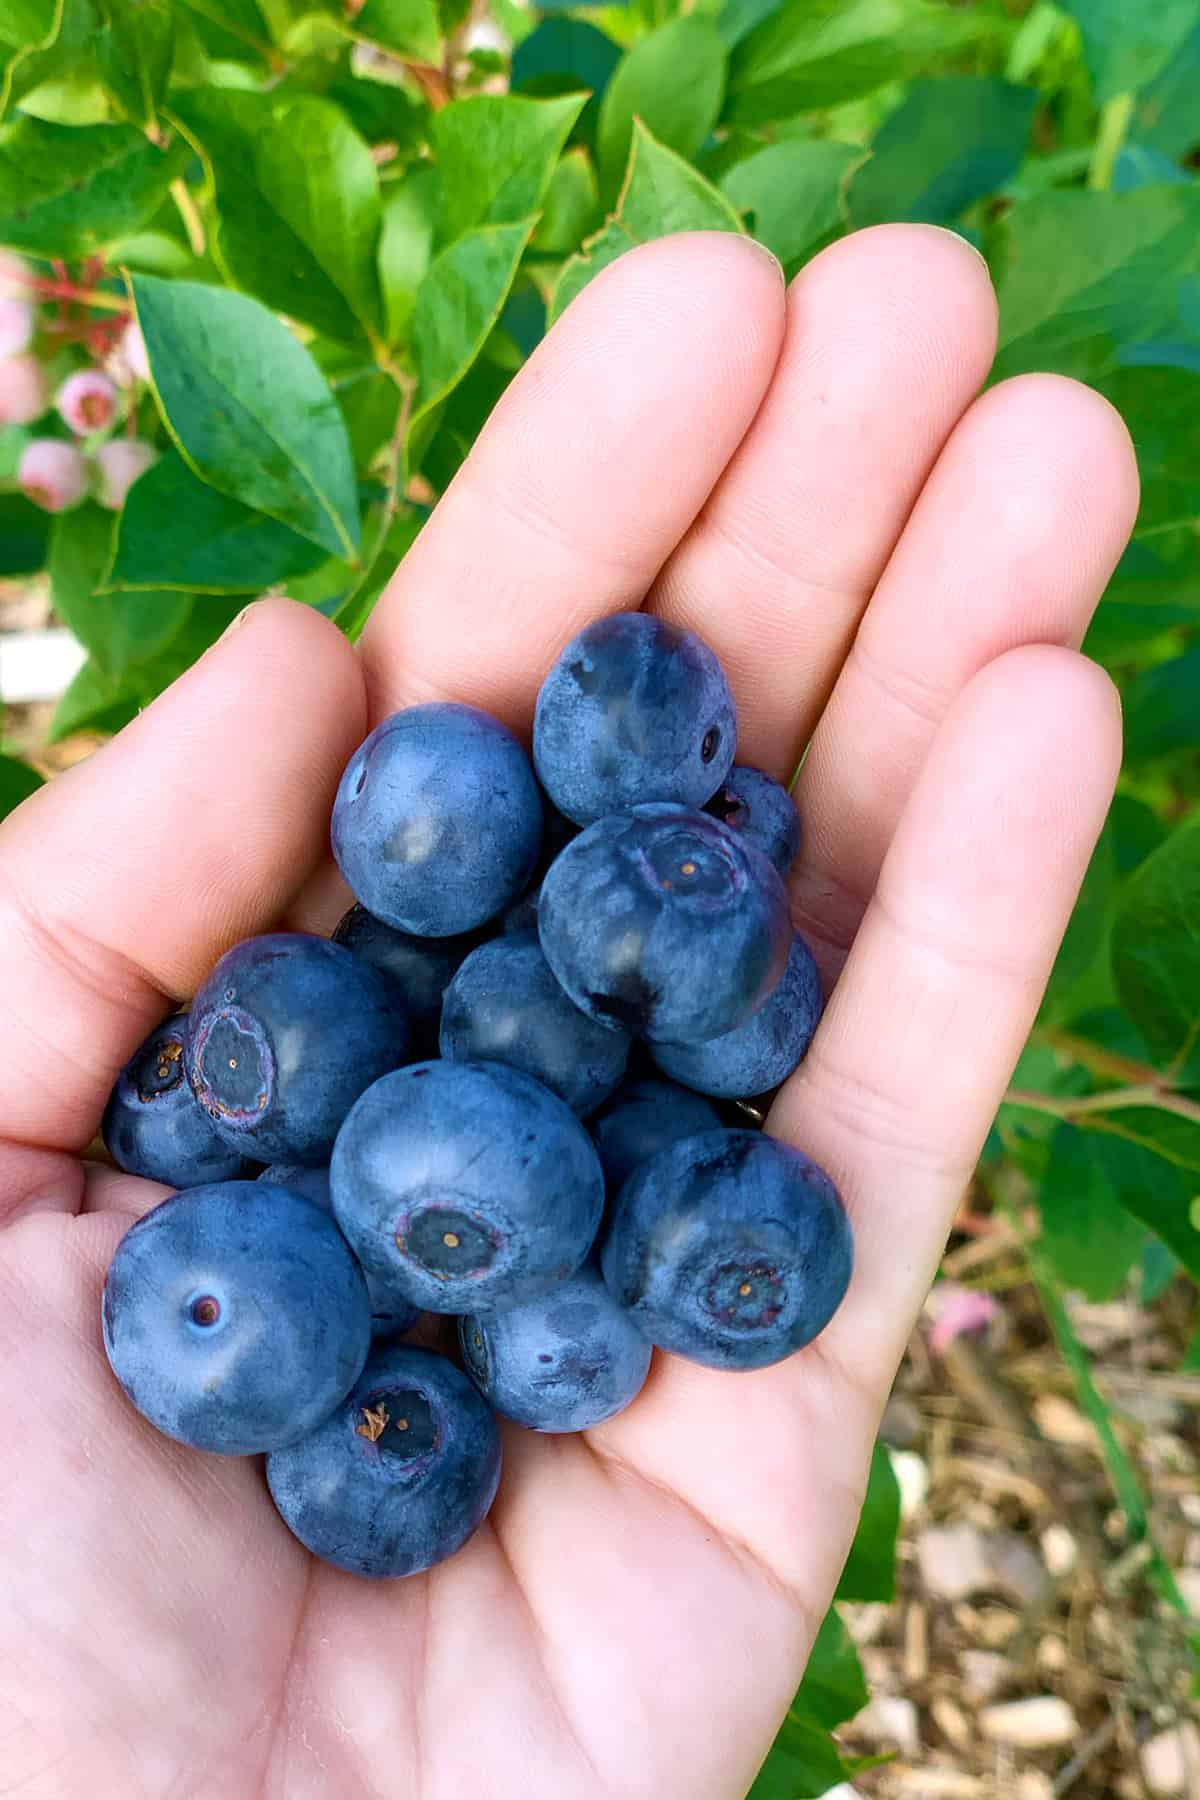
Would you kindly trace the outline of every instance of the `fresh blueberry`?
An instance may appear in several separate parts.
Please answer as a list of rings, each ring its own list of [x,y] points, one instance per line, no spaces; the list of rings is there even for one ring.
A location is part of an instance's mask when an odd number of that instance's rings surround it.
[[[478,933],[466,933],[451,937],[418,937],[386,925],[356,904],[343,916],[331,939],[372,965],[399,985],[415,1041],[435,1049],[443,993],[459,966],[480,940]]]
[[[332,1215],[332,1200],[329,1167],[315,1168],[292,1164],[276,1164],[267,1168],[259,1178],[298,1193]],[[383,1339],[401,1336],[415,1323],[419,1313],[417,1308],[389,1294],[380,1293],[369,1275],[364,1271],[371,1311],[371,1327],[373,1339]]]
[[[782,975],[792,938],[787,899],[779,874],[764,855],[709,815],[678,805],[645,805],[595,823],[565,848],[544,878],[538,910],[540,942],[553,972],[576,1005],[603,1022],[676,1043],[703,1040],[730,1030],[762,1005]]]
[[[478,709],[454,703],[431,703],[396,713],[373,731],[347,764],[335,802],[332,826],[333,853],[356,898],[377,918],[405,932],[443,938],[470,930],[501,913],[527,887],[536,866],[542,833],[542,803],[526,751],[504,725]]]
[[[411,1346],[379,1346],[374,1350],[355,1389],[310,1435],[267,1458],[266,1477],[274,1503],[289,1529],[317,1558],[361,1576],[384,1578],[417,1574],[452,1556],[470,1538],[490,1509],[500,1478],[501,1450],[494,1416],[467,1377],[443,1356]]]
[[[621,1190],[602,1251],[603,1274],[611,1292],[653,1344],[698,1362],[722,1369],[755,1369],[780,1361],[813,1339],[828,1323],[846,1292],[853,1263],[852,1237],[845,1211],[830,1178],[805,1155],[760,1132],[727,1129],[679,1141],[637,1168]]]
[[[153,1031],[118,1076],[101,1122],[103,1139],[116,1164],[126,1172],[170,1185],[176,1189],[235,1179],[247,1169],[244,1156],[218,1138],[210,1119],[195,1099],[184,1073],[183,1050],[185,1015],[176,1013]]]
[[[719,1128],[722,1122],[716,1108],[700,1095],[667,1080],[639,1079],[623,1084],[589,1124],[600,1158],[610,1195],[615,1195],[634,1168],[661,1150],[683,1138]]]
[[[222,1139],[233,1148],[264,1163],[276,1162],[327,1163],[338,1128],[356,1098],[378,1077],[404,1061],[408,1042],[408,1025],[396,990],[379,972],[343,948],[313,935],[280,933],[250,939],[226,952],[196,997],[187,1022],[184,1065],[193,1091]]]
[[[782,875],[786,877],[798,854],[801,842],[801,823],[788,790],[767,774],[749,766],[735,765],[704,809],[763,851]]]
[[[702,1043],[685,1044],[655,1043],[652,1050],[659,1067],[675,1080],[708,1095],[724,1098],[748,1097],[763,1094],[781,1084],[797,1066],[807,1050],[824,1006],[816,963],[804,940],[797,932],[783,977],[764,1005],[747,1020],[726,1034]]]
[[[548,1433],[580,1432],[597,1425],[624,1409],[640,1392],[650,1367],[651,1345],[635,1326],[629,1313],[616,1304],[596,1269],[588,1264],[572,1278],[541,1298],[493,1315],[463,1317],[459,1322],[459,1340],[466,1368],[492,1408],[527,1428]]]
[[[378,1290],[429,1311],[458,1315],[533,1299],[573,1273],[589,1254],[603,1209],[603,1177],[597,1155],[583,1127],[564,1102],[523,1072],[498,1063],[440,1062],[417,1064],[381,1079],[356,1103],[338,1137],[331,1168],[333,1203],[338,1222]]]
[[[447,988],[441,1023],[440,1046],[442,1057],[464,1061],[498,1061],[523,1070],[549,1088],[581,1116],[590,1113],[614,1090],[624,1073],[629,1047],[628,1033],[611,1030],[579,1010],[563,991],[547,964],[535,932],[500,937],[472,952]]]
[[[736,738],[735,705],[718,659],[698,637],[641,612],[616,614],[586,627],[563,651],[544,681],[536,706],[533,753],[539,778],[554,804],[570,818],[584,825],[635,804],[665,801],[701,807],[722,784],[732,764]]]
[[[164,1434],[200,1449],[239,1456],[275,1449],[312,1431],[352,1387],[364,1365],[370,1341],[369,1305],[363,1277],[332,1217],[291,1191],[260,1181],[235,1181],[194,1188],[167,1199],[132,1226],[119,1243],[104,1286],[103,1339],[112,1369],[136,1408]]]

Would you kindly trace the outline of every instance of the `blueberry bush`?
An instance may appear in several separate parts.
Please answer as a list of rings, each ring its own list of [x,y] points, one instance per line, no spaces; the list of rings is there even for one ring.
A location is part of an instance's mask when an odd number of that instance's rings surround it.
[[[535,7],[512,0],[7,0],[0,21],[0,577],[48,576],[55,611],[88,653],[54,717],[53,735],[114,731],[200,654],[251,595],[284,587],[355,635],[513,374],[573,295],[631,245],[690,227],[755,233],[792,273],[840,233],[885,219],[918,219],[956,228],[987,256],[1002,304],[996,377],[1045,368],[1091,381],[1125,414],[1138,449],[1144,491],[1139,521],[1086,644],[1123,689],[1127,766],[1042,1012],[978,1171],[981,1195],[1015,1222],[1048,1317],[1104,1448],[1128,1537],[1160,1597],[1184,1609],[1154,1538],[1140,1475],[1110,1420],[1063,1301],[1200,1279],[1200,822],[1188,815],[1200,778],[1200,105],[1200,0],[1122,6],[1098,0],[663,0]],[[753,1800],[821,1795],[851,1770],[829,1734],[866,1700],[857,1655],[835,1607]],[[889,1598],[899,1494],[882,1449],[840,1598]],[[13,756],[0,756],[0,813],[19,803],[40,777]]]

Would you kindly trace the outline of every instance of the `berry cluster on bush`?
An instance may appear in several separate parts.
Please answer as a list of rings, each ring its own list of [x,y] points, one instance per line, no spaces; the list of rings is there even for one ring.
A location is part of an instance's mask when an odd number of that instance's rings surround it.
[[[850,1281],[853,1238],[834,1183],[808,1156],[759,1130],[745,1103],[782,1083],[805,1055],[823,1004],[813,957],[791,925],[784,881],[800,845],[789,794],[766,775],[734,766],[737,717],[723,668],[700,639],[636,612],[592,625],[565,649],[540,690],[531,756],[505,725],[476,708],[444,702],[415,706],[384,721],[350,758],[333,807],[332,850],[358,901],[332,937],[273,932],[229,948],[190,1003],[151,1035],[117,1080],[104,1120],[104,1138],[118,1166],[179,1190],[134,1225],[119,1245],[105,1285],[102,1329],[111,1366],[133,1404],[162,1432],[200,1450],[267,1456],[266,1483],[284,1522],[315,1555],[362,1576],[407,1576],[454,1554],[487,1515],[501,1475],[497,1414],[538,1432],[578,1432],[600,1425],[637,1399],[657,1348],[724,1371],[759,1370],[800,1350],[827,1326]],[[404,1337],[423,1314],[456,1322],[460,1364]]]
[[[34,435],[22,447],[16,469],[17,486],[34,505],[52,514],[69,510],[91,496],[109,510],[121,510],[130,486],[158,457],[154,444],[133,434],[139,388],[150,377],[145,346],[135,321],[109,316],[75,329],[57,312],[75,291],[69,279],[41,278],[23,258],[0,250],[0,426],[27,428],[53,415],[70,435]],[[72,352],[93,358],[88,364],[61,371],[66,339]]]

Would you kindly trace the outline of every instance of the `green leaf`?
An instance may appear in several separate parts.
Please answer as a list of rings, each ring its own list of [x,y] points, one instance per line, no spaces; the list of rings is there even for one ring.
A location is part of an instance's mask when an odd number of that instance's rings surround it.
[[[789,118],[800,112],[832,107],[869,93],[883,83],[909,79],[934,58],[956,53],[997,32],[998,25],[980,10],[955,9],[921,0],[785,0],[740,41],[731,62],[726,116],[729,121],[751,124]]]
[[[142,701],[119,678],[105,674],[94,661],[90,660],[81,668],[59,700],[48,734],[49,743],[54,744],[81,731],[117,732],[137,714]]]
[[[0,22],[0,122],[6,118],[11,108],[41,85],[69,72],[82,73],[87,66],[90,47],[95,40],[99,23],[91,0],[19,0],[4,7]]]
[[[1122,1107],[1107,1114],[1087,1114],[1085,1122],[1092,1144],[1091,1154],[1105,1174],[1115,1200],[1170,1248],[1195,1281],[1200,1281],[1200,1124],[1153,1106]]]
[[[163,651],[177,635],[190,612],[191,597],[161,591],[114,595],[98,593],[111,554],[114,523],[113,515],[90,503],[54,518],[49,549],[48,566],[54,607],[103,674],[117,678],[133,665],[148,662]]]
[[[849,221],[854,228],[888,220],[953,221],[972,203],[998,190],[1018,171],[1029,136],[1038,97],[1034,88],[1019,87],[995,78],[943,76],[914,82],[903,105],[884,122],[873,143],[874,155],[853,180],[849,194]]]
[[[744,230],[739,214],[726,198],[683,159],[664,146],[638,121],[635,125],[630,164],[616,214],[563,268],[548,311],[548,327],[559,317],[567,305],[598,272],[634,246],[677,232],[697,230]]]
[[[375,43],[401,57],[433,64],[441,62],[442,29],[435,0],[368,0],[349,27],[356,37]]]
[[[1126,759],[1132,764],[1183,750],[1194,752],[1197,746],[1197,697],[1200,693],[1200,648],[1192,648],[1182,655],[1141,672],[1130,682],[1123,695]]]
[[[1163,1065],[1169,1065],[1177,1079],[1185,1084],[1200,1081],[1200,818],[1179,827],[1136,871],[1127,884],[1115,921],[1112,942],[1113,975],[1120,1000]]]
[[[838,1613],[831,1607],[820,1627],[792,1711],[810,1714],[819,1725],[831,1730],[857,1714],[868,1704],[869,1695],[857,1650]]]
[[[865,153],[856,146],[824,140],[809,141],[792,139],[768,146],[735,165],[720,182],[721,190],[748,219],[749,229],[779,257],[788,278],[821,247],[840,233],[845,223],[845,190],[851,173],[863,163]]]
[[[577,148],[565,154],[554,171],[545,197],[541,220],[533,236],[531,247],[537,253],[550,256],[565,256],[577,249],[584,238],[599,222],[600,204],[596,175],[591,161],[585,149]]]
[[[399,563],[417,537],[427,515],[424,510],[410,507],[403,510],[390,523],[371,560],[370,567],[333,615],[337,624],[352,641],[358,638],[383,591]]]
[[[308,351],[267,309],[249,297],[200,285],[135,275],[131,285],[160,407],[177,446],[202,480],[253,509],[266,514],[337,555],[353,560],[359,544],[357,491],[345,424],[330,390]]]
[[[248,50],[258,56],[269,56],[271,52],[271,33],[255,0],[175,0],[175,4],[204,22],[212,30],[202,29],[202,39],[210,54],[219,57],[244,57]]]
[[[597,126],[597,156],[602,189],[614,197],[629,156],[635,118],[641,121],[658,142],[688,158],[694,155],[719,117],[726,82],[727,54],[713,22],[698,13],[673,19],[636,43],[623,58],[606,89]]]
[[[161,204],[173,179],[181,173],[188,159],[187,145],[177,141],[164,151],[152,144],[143,133],[129,125],[64,126],[29,117],[20,117],[0,129],[0,244],[49,256],[71,258],[87,255],[143,225]]]
[[[451,103],[434,115],[434,141],[441,177],[440,239],[444,243],[452,242],[478,226],[515,224],[528,220],[539,208],[565,141],[587,98],[578,94],[551,100],[535,100],[511,96],[480,95]]]
[[[399,183],[390,188],[385,199],[379,250],[379,272],[387,322],[387,340],[392,345],[403,340],[410,324],[419,286],[427,271],[432,255],[435,213],[439,178],[436,168],[418,165]]]
[[[1079,982],[1092,974],[1106,972],[1106,949],[1115,884],[1114,837],[1111,825],[1106,825],[1099,838],[1091,859],[1048,983],[1041,1016],[1043,1020],[1065,1020],[1078,1010],[1072,991]],[[1091,1005],[1093,996],[1084,1002]]]
[[[117,732],[197,660],[225,629],[243,606],[242,597],[229,600],[207,598],[187,603],[181,625],[163,649],[148,660],[128,663],[118,674],[107,673],[93,657],[84,665],[59,702],[49,734],[50,742],[58,742],[78,731]]]
[[[1124,417],[1137,448],[1142,482],[1141,502],[1135,529],[1138,537],[1151,536],[1181,524],[1193,524],[1200,516],[1200,375],[1175,368],[1138,367],[1117,370],[1098,384]]]
[[[900,1493],[888,1450],[878,1443],[874,1448],[866,1496],[854,1540],[837,1588],[837,1598],[844,1600],[892,1602],[895,1589],[895,1551],[900,1519]]]
[[[1136,141],[1173,158],[1185,156],[1200,142],[1200,116],[1194,99],[1200,80],[1200,24],[1196,25],[1163,70],[1139,95],[1131,132]]]
[[[169,452],[132,486],[118,522],[115,556],[104,586],[113,590],[160,589],[196,593],[255,593],[315,567],[323,558],[321,549],[260,512],[256,512],[197,478],[180,454]]]
[[[5,755],[0,755],[0,820],[5,817],[43,785],[43,778],[25,762]]]
[[[1061,0],[1064,9],[1078,21],[1098,103],[1102,104],[1118,95],[1139,91],[1160,74],[1200,20],[1200,0],[1156,0],[1152,6],[1130,5],[1127,0]]]
[[[50,522],[49,516],[19,493],[2,493],[0,497],[0,578],[29,574],[41,568],[44,562]]]
[[[512,90],[542,96],[588,90],[592,93],[576,127],[576,134],[590,139],[598,116],[600,99],[621,59],[621,50],[603,31],[581,19],[557,17],[544,19],[514,50],[511,74]]]
[[[1200,543],[1190,528],[1182,532],[1156,534],[1152,543],[1136,540],[1128,546],[1109,585],[1085,641],[1085,653],[1101,660],[1123,655],[1128,647],[1165,630],[1200,624]]]
[[[1000,306],[1000,346],[994,369],[995,380],[1029,370],[1052,369],[1090,379],[1115,368],[1119,348],[1152,339],[1174,316],[1181,280],[1200,266],[1200,189],[1170,185],[1121,195],[1076,191],[1052,192],[1026,200],[1009,214],[1001,237],[996,269]]]
[[[401,391],[391,376],[371,367],[351,377],[337,377],[333,383],[335,396],[346,423],[355,467],[367,471],[383,446],[391,439],[396,428],[402,399]]]
[[[530,221],[482,227],[457,239],[434,260],[417,293],[411,335],[418,380],[417,397],[409,433],[410,446],[423,446],[417,428],[423,429],[434,408],[449,395],[470,369],[498,318],[513,283],[534,222]]]
[[[1145,1227],[1122,1206],[1109,1174],[1106,1141],[1069,1124],[1062,1124],[1052,1137],[1049,1162],[1039,1190],[1042,1248],[1061,1285],[1079,1290],[1092,1302],[1111,1300],[1121,1289],[1145,1239]]]
[[[382,215],[377,171],[368,146],[337,107],[318,98],[303,98],[279,106],[267,95],[210,89],[179,97],[176,110],[206,151],[217,189],[220,251],[235,282],[273,308],[335,338],[354,339],[363,325],[377,327],[383,318],[376,259]]]
[[[139,126],[154,126],[165,96],[175,52],[175,19],[167,0],[110,0],[106,25],[97,38],[96,53],[104,83],[128,118]]]

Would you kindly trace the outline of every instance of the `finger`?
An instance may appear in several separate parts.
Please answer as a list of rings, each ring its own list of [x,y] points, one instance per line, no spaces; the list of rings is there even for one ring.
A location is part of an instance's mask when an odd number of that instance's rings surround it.
[[[375,610],[362,642],[374,718],[413,702],[448,697],[484,706],[519,731],[528,726],[539,681],[563,643],[597,613],[639,606],[655,574],[695,515],[748,427],[768,385],[782,339],[784,302],[779,266],[752,241],[721,232],[669,237],[623,255],[575,300],[513,382]]]
[[[1030,1025],[1111,795],[1119,761],[1119,720],[1112,686],[1095,666],[1066,650],[1030,646],[1005,655],[976,677],[950,712],[906,810],[857,941],[804,1063],[776,1102],[767,1127],[824,1165],[844,1196],[855,1234],[855,1270],[846,1300],[825,1332],[797,1357],[755,1374],[725,1374],[662,1356],[640,1401],[592,1435],[599,1446],[683,1493],[695,1510],[774,1573],[805,1614],[818,1619],[854,1529],[878,1418],[959,1201]]]
[[[1032,375],[999,385],[971,406],[938,460],[866,612],[797,781],[796,798],[807,828],[804,850],[792,884],[796,920],[832,976],[853,939],[891,838],[939,725],[956,695],[987,661],[1026,642],[1077,647],[1132,528],[1138,501],[1137,465],[1126,428],[1110,404],[1088,387],[1055,376]]]
[[[820,1342],[865,1376],[882,1399],[933,1275],[952,1218],[1032,1024],[1082,878],[1111,800],[1121,751],[1118,701],[1106,674],[1074,652],[1045,646],[1011,650],[975,677],[946,718],[900,824],[848,962],[805,1062],[778,1100],[769,1127],[826,1165],[846,1197],[855,1231],[856,1263],[850,1298]]]
[[[969,245],[952,233],[921,225],[889,225],[859,232],[818,255],[793,282],[788,298],[786,338],[778,369],[760,413],[712,498],[654,586],[653,610],[700,633],[722,657],[739,703],[739,759],[790,779],[854,634],[857,622],[939,450],[986,375],[995,347],[996,307],[985,264]]]
[[[251,608],[240,624],[104,749],[42,790],[0,827],[0,1139],[80,1151],[91,1141],[115,1074],[173,999],[188,996],[229,943],[273,923],[327,848],[329,812],[337,780],[365,725],[365,701],[358,661],[340,633],[317,613],[289,601],[270,601]]]

